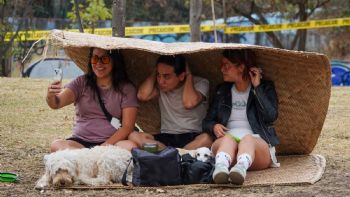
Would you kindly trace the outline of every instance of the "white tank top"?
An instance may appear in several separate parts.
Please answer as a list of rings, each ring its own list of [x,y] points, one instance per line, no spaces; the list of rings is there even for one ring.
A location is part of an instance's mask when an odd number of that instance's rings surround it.
[[[248,98],[251,87],[251,85],[249,85],[247,89],[243,92],[238,92],[235,86],[233,86],[231,90],[232,96],[232,105],[230,118],[229,118],[227,126],[229,129],[240,128],[244,128],[250,130],[251,130],[251,128],[247,118],[247,114],[246,111]]]

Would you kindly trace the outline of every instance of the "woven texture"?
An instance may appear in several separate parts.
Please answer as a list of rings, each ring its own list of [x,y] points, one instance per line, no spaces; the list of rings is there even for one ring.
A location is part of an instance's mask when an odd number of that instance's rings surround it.
[[[239,44],[207,43],[165,43],[128,38],[117,38],[87,34],[60,31],[54,30],[51,34],[53,44],[64,48],[67,54],[82,70],[86,71],[88,60],[89,47],[97,47],[107,49],[119,49],[125,57],[127,69],[130,79],[138,86],[151,72],[154,68],[157,57],[161,54],[184,54],[189,63],[191,69],[194,74],[207,78],[210,82],[211,93],[218,83],[222,82],[220,67],[223,49],[250,49],[254,50],[257,56],[257,63],[263,70],[265,78],[274,81],[279,101],[279,117],[275,124],[276,131],[281,143],[277,148],[277,154],[308,154],[313,150],[322,129],[326,115],[330,98],[331,78],[331,73],[329,60],[325,55],[316,53],[294,51],[260,46]],[[146,132],[153,133],[159,132],[160,120],[158,105],[155,100],[154,102],[141,105],[138,115],[138,123]]]
[[[270,168],[265,170],[257,171],[248,171],[247,175],[246,180],[242,186],[243,187],[258,186],[285,185],[304,185],[313,184],[319,180],[320,180],[325,170],[326,162],[325,158],[320,155],[309,155],[297,156],[282,156],[278,157],[279,162],[281,162],[281,168]],[[69,187],[71,189],[136,189],[140,187],[124,186],[120,184],[112,184],[114,185],[99,186],[95,187],[87,186],[82,185]],[[242,187],[236,185],[228,184],[197,184],[195,185],[186,185],[170,186],[158,187],[161,188],[187,188],[193,188],[200,187],[198,188],[219,187]],[[141,187],[141,189],[150,188],[152,187]]]

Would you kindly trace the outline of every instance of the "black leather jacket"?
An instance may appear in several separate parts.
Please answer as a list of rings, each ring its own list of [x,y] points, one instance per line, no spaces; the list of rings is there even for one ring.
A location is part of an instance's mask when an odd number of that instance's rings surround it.
[[[249,93],[247,104],[247,115],[248,121],[252,129],[255,134],[259,134],[267,143],[273,146],[279,144],[279,141],[272,124],[278,117],[278,101],[276,92],[272,81],[262,80],[259,86],[255,88],[252,87]],[[232,103],[232,98],[231,89],[234,83],[229,83],[225,82],[217,87],[214,97],[208,112],[202,123],[203,131],[209,132],[215,139],[215,135],[213,131],[214,125],[219,123],[226,126],[230,117],[231,113]]]

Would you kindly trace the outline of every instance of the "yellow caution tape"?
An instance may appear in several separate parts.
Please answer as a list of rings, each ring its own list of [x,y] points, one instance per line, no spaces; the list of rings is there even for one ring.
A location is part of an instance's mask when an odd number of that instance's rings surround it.
[[[288,30],[303,29],[324,28],[330,27],[345,26],[350,26],[350,18],[335,18],[337,19],[316,20],[312,20],[303,22],[289,23],[278,24],[268,25],[258,25],[250,26],[230,27],[226,27],[225,32],[227,34],[234,34],[252,32],[262,32],[277,31]]]
[[[234,26],[228,27],[224,24],[217,24],[216,27],[217,30],[223,30],[225,34],[234,34],[245,33],[260,32],[281,31],[286,30],[305,29],[322,28],[344,26],[350,26],[350,18],[335,18],[337,19],[314,20],[307,21],[303,22],[289,23],[276,24],[264,25],[242,26]],[[151,35],[164,34],[168,34],[189,33],[190,29],[189,25],[167,25],[163,26],[154,26],[132,27],[126,27],[125,32],[125,36]],[[15,40],[27,40],[29,41],[38,40],[44,37],[48,36],[50,31],[46,30],[38,30],[34,31],[22,31],[18,32],[18,38]],[[94,30],[94,34],[101,35],[112,36],[112,28],[98,28]],[[209,32],[214,30],[214,25],[201,25],[201,32]],[[7,33],[5,37],[5,41],[9,41],[14,33]],[[65,31],[78,32],[78,29],[69,29]],[[92,33],[92,29],[88,29],[84,31],[87,33]]]

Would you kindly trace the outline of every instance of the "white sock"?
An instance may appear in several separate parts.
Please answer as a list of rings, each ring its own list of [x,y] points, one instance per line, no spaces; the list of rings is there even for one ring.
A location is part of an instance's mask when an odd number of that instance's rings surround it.
[[[245,170],[249,170],[248,169],[251,165],[252,164],[252,160],[251,156],[247,153],[242,153],[244,154],[239,155],[237,159],[237,164],[235,165],[239,165],[242,166]]]
[[[222,164],[228,168],[229,168],[230,165],[232,160],[229,154],[228,154],[224,152],[220,152],[216,154],[215,160],[215,164]]]

